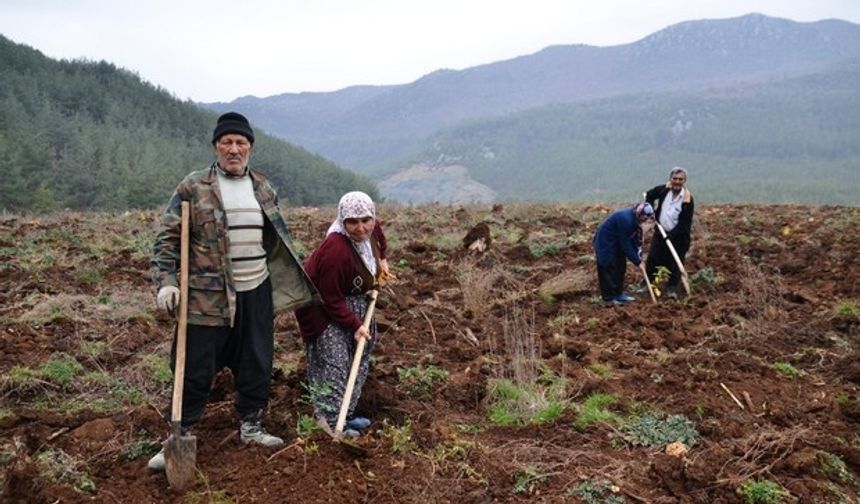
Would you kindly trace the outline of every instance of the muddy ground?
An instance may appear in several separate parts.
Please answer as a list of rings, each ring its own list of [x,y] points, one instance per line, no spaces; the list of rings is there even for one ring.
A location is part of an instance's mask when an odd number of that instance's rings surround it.
[[[207,412],[197,428],[199,473],[195,486],[182,495],[169,489],[164,475],[147,471],[146,462],[167,432],[161,414],[170,397],[170,377],[164,373],[173,320],[156,312],[148,274],[148,258],[155,227],[155,213],[95,214],[69,213],[46,217],[0,215],[0,468],[3,502],[357,502],[390,503],[471,502],[702,503],[767,502],[856,503],[860,494],[860,346],[860,208],[702,205],[696,217],[694,244],[687,259],[694,290],[690,299],[650,301],[637,270],[629,265],[627,278],[638,302],[610,308],[599,301],[591,245],[594,229],[611,208],[598,206],[402,207],[383,204],[379,212],[391,242],[390,261],[399,279],[383,288],[378,319],[382,330],[359,410],[375,422],[360,442],[369,454],[356,459],[324,435],[298,429],[302,416],[312,413],[305,400],[303,353],[292,313],[277,316],[273,393],[265,425],[290,443],[283,451],[239,444],[229,374],[218,376]],[[552,402],[554,413],[505,421],[499,417],[500,378]],[[333,215],[333,208],[287,210],[298,249],[308,252],[321,239]],[[588,421],[588,398],[605,398],[596,420]],[[491,237],[485,251],[466,249],[483,231]],[[667,454],[667,443],[685,440],[681,453]],[[652,418],[650,434],[643,434],[641,418]],[[673,419],[680,430],[661,437]]]

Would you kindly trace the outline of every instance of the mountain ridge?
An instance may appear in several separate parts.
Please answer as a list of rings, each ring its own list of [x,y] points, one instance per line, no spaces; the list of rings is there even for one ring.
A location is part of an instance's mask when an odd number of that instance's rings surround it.
[[[761,78],[777,74],[814,71],[829,62],[860,54],[860,26],[845,21],[827,20],[803,23],[756,14],[727,19],[684,21],[627,44],[602,47],[579,44],[550,46],[531,54],[459,70],[436,70],[408,84],[375,87],[377,92],[356,98],[352,88],[309,96],[323,112],[318,118],[284,106],[284,94],[261,98],[254,110],[245,109],[243,101],[203,105],[220,111],[232,107],[249,112],[272,133],[287,138],[362,173],[369,173],[383,161],[406,153],[431,132],[470,119],[498,116],[552,103],[563,103],[632,93],[701,88],[715,83]],[[336,115],[326,115],[334,101],[343,106]],[[774,48],[774,41],[782,41],[780,46]],[[690,48],[689,40],[699,41]],[[704,41],[719,45],[711,48]],[[759,42],[768,42],[758,49]],[[742,49],[744,58],[737,57]]]

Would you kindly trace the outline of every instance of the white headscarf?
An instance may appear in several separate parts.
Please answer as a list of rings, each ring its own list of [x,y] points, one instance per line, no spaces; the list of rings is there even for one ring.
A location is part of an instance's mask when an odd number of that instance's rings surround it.
[[[343,221],[350,218],[359,218],[370,217],[375,219],[375,207],[373,201],[366,193],[358,191],[353,191],[343,195],[338,204],[338,213],[335,219],[327,231],[326,236],[333,233],[338,233],[348,237],[372,275],[376,276],[376,263],[370,242],[370,237],[363,241],[357,242],[350,237],[344,226]]]

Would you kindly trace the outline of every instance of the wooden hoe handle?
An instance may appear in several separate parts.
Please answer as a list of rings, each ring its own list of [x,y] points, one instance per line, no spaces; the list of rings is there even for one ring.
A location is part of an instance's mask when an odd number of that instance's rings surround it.
[[[341,438],[343,431],[358,372],[362,356],[366,342],[366,338],[360,338],[357,345],[341,406],[334,433],[335,438]],[[369,330],[370,324],[373,316],[378,293],[375,289],[368,292],[370,300],[363,322],[362,327]]]

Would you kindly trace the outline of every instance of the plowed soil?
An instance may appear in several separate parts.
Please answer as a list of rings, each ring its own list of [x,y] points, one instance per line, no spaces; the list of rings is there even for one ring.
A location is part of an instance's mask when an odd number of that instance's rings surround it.
[[[171,490],[163,473],[149,473],[145,463],[167,431],[161,415],[171,389],[153,362],[167,362],[173,320],[156,312],[147,264],[157,216],[151,211],[118,215],[66,213],[48,217],[0,216],[0,444],[3,502],[334,502],[413,503],[446,502],[730,503],[750,501],[740,489],[752,482],[771,481],[784,493],[784,502],[853,503],[860,497],[860,339],[860,209],[839,207],[750,206],[701,206],[694,222],[695,234],[687,265],[693,280],[693,296],[651,302],[638,270],[629,265],[627,278],[637,301],[625,306],[605,306],[598,298],[591,243],[594,230],[611,208],[596,206],[403,207],[383,205],[379,212],[391,242],[390,261],[399,279],[383,287],[378,316],[381,334],[358,410],[375,422],[359,442],[369,453],[358,459],[321,433],[299,436],[299,416],[312,413],[305,400],[303,350],[292,313],[276,319],[276,368],[266,426],[289,443],[284,451],[239,444],[229,373],[218,376],[206,414],[196,429],[199,474],[195,486],[183,494]],[[512,374],[520,356],[563,387],[561,415],[550,419],[501,425],[490,418],[495,380]],[[683,455],[666,454],[666,440],[650,445],[630,431],[630,421],[645,411],[688,419],[698,436]],[[285,210],[299,248],[307,252],[321,240],[334,212],[332,208]],[[618,420],[581,423],[585,400],[598,392],[615,397],[608,409]],[[422,388],[408,372],[446,371]],[[488,245],[483,251],[465,248],[483,235]]]

